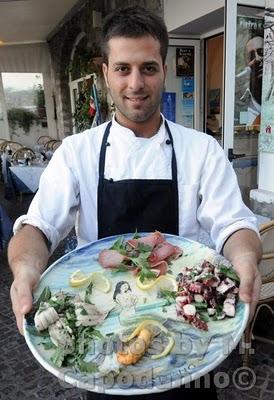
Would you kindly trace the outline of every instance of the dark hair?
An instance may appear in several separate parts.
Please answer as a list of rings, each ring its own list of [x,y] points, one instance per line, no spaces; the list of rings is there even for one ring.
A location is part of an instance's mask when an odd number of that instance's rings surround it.
[[[116,300],[117,294],[119,294],[121,292],[121,288],[123,284],[127,284],[128,286],[128,290],[132,291],[131,290],[131,288],[128,282],[126,281],[119,281],[116,285],[115,290],[113,295],[113,299]]]
[[[106,16],[102,29],[101,46],[103,60],[107,65],[108,61],[108,51],[109,53],[108,44],[109,40],[114,37],[120,37],[135,38],[150,35],[160,42],[160,53],[162,58],[163,64],[165,63],[168,46],[168,34],[166,26],[162,18],[158,16],[151,11],[142,7],[136,6],[132,6],[118,9]]]

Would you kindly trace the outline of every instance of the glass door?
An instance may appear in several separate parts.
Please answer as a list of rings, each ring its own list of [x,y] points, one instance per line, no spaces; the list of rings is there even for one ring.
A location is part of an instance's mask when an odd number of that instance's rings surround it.
[[[257,180],[258,152],[258,138],[260,130],[261,103],[262,91],[263,63],[264,33],[264,2],[259,0],[255,1],[243,1],[239,2],[234,0],[230,0],[226,15],[226,54],[224,132],[224,147],[230,160],[233,164],[238,180],[244,202],[249,206],[249,194],[251,189],[257,188],[258,184]]]

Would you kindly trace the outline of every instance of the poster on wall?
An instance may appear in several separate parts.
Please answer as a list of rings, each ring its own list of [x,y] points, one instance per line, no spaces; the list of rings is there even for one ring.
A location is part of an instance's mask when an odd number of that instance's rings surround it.
[[[264,19],[260,17],[239,16],[237,18],[237,33],[236,66],[235,89],[235,106],[234,123],[235,127],[244,125],[252,128],[258,131],[260,130],[262,87],[263,65],[264,30]]]
[[[273,30],[274,26],[274,0],[269,0],[266,2],[265,23],[265,31],[264,54],[263,82],[262,93],[261,127],[259,138],[259,151],[274,153],[274,78],[274,34]]]
[[[194,46],[181,46],[183,47],[176,48],[176,75],[179,76],[193,76],[194,74]]]
[[[162,96],[162,99],[161,110],[166,119],[171,120],[169,121],[175,122],[176,116],[176,93],[174,92],[164,92]]]
[[[183,77],[182,80],[182,114],[183,124],[185,127],[192,128],[194,127],[194,78],[195,77],[192,76],[188,77]]]

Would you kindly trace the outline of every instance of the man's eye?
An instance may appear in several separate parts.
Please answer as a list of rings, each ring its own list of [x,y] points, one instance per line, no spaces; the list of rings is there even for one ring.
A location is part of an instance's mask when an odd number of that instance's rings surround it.
[[[129,68],[126,66],[119,66],[115,68],[115,71],[125,73],[129,71]]]
[[[144,72],[151,74],[155,73],[157,70],[158,69],[154,66],[145,66],[144,68]]]

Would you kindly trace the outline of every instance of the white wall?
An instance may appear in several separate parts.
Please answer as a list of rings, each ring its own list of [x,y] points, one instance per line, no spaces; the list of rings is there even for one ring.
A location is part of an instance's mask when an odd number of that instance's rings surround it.
[[[259,159],[259,189],[274,192],[274,154],[272,153],[260,152]]]
[[[203,0],[205,1],[197,0],[164,0],[164,18],[169,32],[170,31],[188,23],[201,17],[224,6],[224,0]]]

